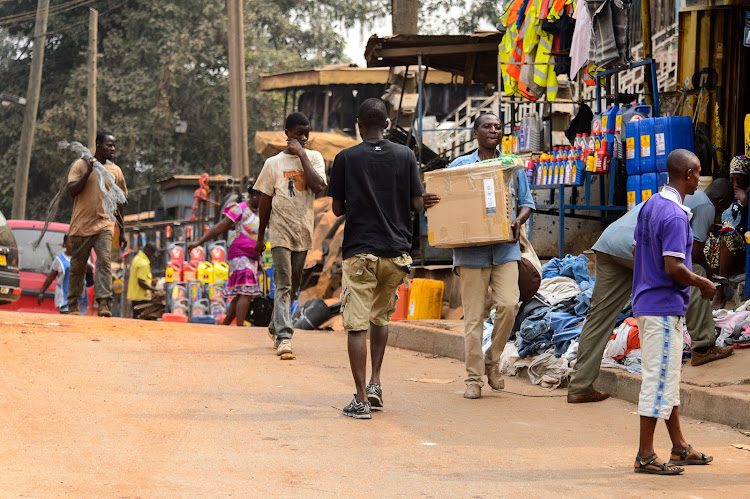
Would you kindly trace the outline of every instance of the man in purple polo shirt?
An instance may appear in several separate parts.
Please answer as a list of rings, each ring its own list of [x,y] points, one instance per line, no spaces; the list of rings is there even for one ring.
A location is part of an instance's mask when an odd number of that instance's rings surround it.
[[[683,343],[684,316],[687,309],[691,286],[698,287],[704,299],[711,299],[717,291],[711,281],[690,271],[693,237],[690,225],[691,210],[682,204],[685,196],[696,191],[701,169],[697,156],[686,150],[678,149],[669,154],[667,161],[669,180],[663,191],[649,199],[641,208],[635,230],[633,290],[633,311],[638,323],[642,355],[642,380],[638,408],[640,419],[640,442],[634,472],[667,475],[683,473],[681,465],[706,464],[714,459],[692,449],[682,434],[679,418],[679,388]],[[661,462],[654,451],[653,440],[657,419],[665,419],[673,447],[669,463]]]

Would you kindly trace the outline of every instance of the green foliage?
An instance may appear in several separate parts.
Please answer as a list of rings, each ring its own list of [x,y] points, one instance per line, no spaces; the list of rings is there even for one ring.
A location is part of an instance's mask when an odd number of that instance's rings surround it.
[[[477,30],[495,29],[499,23],[500,16],[509,0],[492,1],[486,0],[424,0],[420,5],[420,17],[419,21],[420,33],[429,34],[470,34]],[[445,13],[436,16],[435,13]]]
[[[113,132],[119,142],[115,160],[122,168],[130,188],[153,184],[156,179],[179,173],[230,173],[228,68],[225,1],[213,0],[105,0],[98,0],[92,5],[100,11],[99,28],[98,105],[98,128]],[[283,98],[271,93],[260,93],[260,74],[302,69],[341,61],[344,28],[382,15],[391,4],[336,0],[317,2],[310,0],[244,0],[249,139],[251,149],[251,175],[259,172],[263,158],[252,152],[254,131],[279,128]],[[56,143],[63,139],[86,142],[86,88],[87,8],[79,8],[50,17],[47,38],[39,111],[31,164],[27,216],[40,219],[74,158],[56,150]],[[0,26],[0,91],[25,96],[30,64],[30,52],[22,52],[34,28],[33,21]],[[13,105],[0,108],[0,209],[9,215],[24,107]],[[37,0],[21,0],[14,2],[0,2],[0,17],[35,10]],[[177,119],[188,121],[187,134],[174,133]],[[57,218],[67,220],[72,204],[67,198]],[[79,26],[59,31],[81,21]],[[127,212],[136,210],[132,202]]]

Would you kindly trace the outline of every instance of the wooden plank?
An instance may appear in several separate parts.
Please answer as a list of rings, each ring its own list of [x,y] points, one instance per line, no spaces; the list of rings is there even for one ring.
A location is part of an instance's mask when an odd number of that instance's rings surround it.
[[[699,12],[690,12],[688,15],[687,28],[687,32],[684,37],[685,45],[680,52],[682,57],[684,53],[685,59],[685,70],[681,78],[692,78],[692,76],[695,72],[695,69],[697,54],[698,22]],[[680,34],[681,41],[683,38],[682,34]]]
[[[373,52],[373,56],[385,58],[424,55],[466,54],[476,52],[494,52],[498,50],[498,43],[477,43],[473,44],[430,46],[419,46],[389,49],[377,49]]]
[[[712,50],[711,43],[711,11],[704,11],[699,13],[698,49],[698,70],[711,66],[711,55]]]

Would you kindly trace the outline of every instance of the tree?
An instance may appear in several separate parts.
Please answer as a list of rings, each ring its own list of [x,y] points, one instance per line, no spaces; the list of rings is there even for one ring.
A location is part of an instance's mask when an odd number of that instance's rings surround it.
[[[99,128],[113,132],[119,141],[116,162],[122,167],[130,188],[154,183],[156,179],[177,173],[229,173],[229,109],[225,2],[220,0],[98,0],[92,5],[99,10],[99,50],[103,55],[99,63],[98,98]],[[385,5],[360,1],[328,0],[321,3],[310,0],[245,0],[245,21],[249,133],[251,141],[255,131],[277,128],[282,104],[278,95],[259,92],[260,74],[308,68],[341,61],[344,42],[341,28],[368,22],[385,11]],[[27,216],[41,218],[73,158],[55,148],[59,139],[86,141],[86,83],[85,52],[87,46],[86,7],[50,16],[36,137],[32,157]],[[29,57],[23,50],[33,29],[33,21],[0,25],[0,91],[23,95],[29,71]],[[23,113],[19,106],[0,107],[0,211],[9,212],[18,143]],[[0,18],[35,9],[35,0],[20,0],[16,2],[0,2]],[[57,219],[67,221],[73,202],[67,197]],[[174,133],[177,119],[189,122],[186,135]],[[251,154],[251,174],[259,171],[263,158]]]

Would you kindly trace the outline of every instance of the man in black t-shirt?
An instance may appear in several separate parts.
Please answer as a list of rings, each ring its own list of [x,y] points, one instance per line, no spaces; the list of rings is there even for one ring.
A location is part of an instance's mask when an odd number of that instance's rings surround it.
[[[411,211],[421,211],[423,204],[434,204],[436,196],[423,196],[423,189],[414,153],[406,147],[383,139],[383,131],[387,126],[387,113],[384,103],[378,99],[371,98],[363,101],[358,113],[358,126],[364,142],[340,152],[335,158],[330,176],[328,193],[333,199],[333,212],[338,216],[346,214],[343,245],[342,305],[343,325],[348,333],[348,352],[357,393],[351,403],[342,410],[344,415],[360,419],[371,419],[370,408],[383,408],[380,372],[388,336],[388,324],[396,306],[396,292],[399,285],[405,281],[409,271],[412,230]],[[369,328],[371,343],[372,373],[369,384],[365,387],[367,356],[366,334]]]

